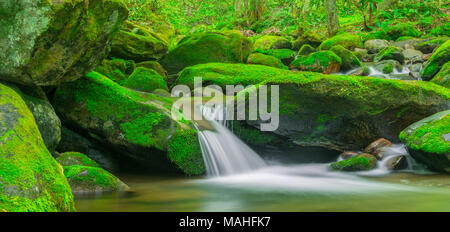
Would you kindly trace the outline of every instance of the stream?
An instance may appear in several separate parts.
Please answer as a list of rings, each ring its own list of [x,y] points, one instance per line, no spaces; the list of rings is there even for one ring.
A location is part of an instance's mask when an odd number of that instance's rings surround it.
[[[119,173],[117,176],[131,187],[131,191],[126,192],[94,195],[75,195],[77,211],[217,211],[221,212],[232,211],[450,211],[450,178],[444,174],[437,174],[424,170],[408,156],[408,170],[393,172],[387,169],[384,164],[385,160],[380,161],[376,170],[349,173],[332,171],[328,169],[329,162],[315,160],[304,162],[273,158],[281,155],[278,149],[267,149],[256,152],[235,136],[227,127],[226,121],[220,117],[223,111],[219,106],[215,109],[203,108],[202,112],[211,124],[208,130],[199,128],[199,138],[207,172],[206,177],[195,177],[153,176]],[[406,152],[403,145],[397,144],[383,152],[385,157],[392,157]],[[282,157],[299,155],[294,151],[283,151]],[[321,156],[320,151],[311,151],[305,155],[317,157]]]

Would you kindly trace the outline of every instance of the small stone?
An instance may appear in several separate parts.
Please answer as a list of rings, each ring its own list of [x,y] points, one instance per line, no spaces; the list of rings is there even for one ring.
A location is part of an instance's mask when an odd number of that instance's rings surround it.
[[[379,160],[383,159],[382,158],[380,154],[383,148],[392,146],[392,144],[389,140],[382,138],[381,138],[377,140],[368,145],[365,149],[364,152],[372,154]]]

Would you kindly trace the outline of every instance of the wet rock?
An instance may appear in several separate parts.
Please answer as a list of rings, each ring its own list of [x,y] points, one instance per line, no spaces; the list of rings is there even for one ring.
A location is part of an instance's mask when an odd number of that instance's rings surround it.
[[[425,164],[432,169],[438,171],[450,173],[450,110],[446,110],[432,115],[412,124],[400,133],[399,137],[401,141],[405,143],[408,147],[409,152],[414,159]]]
[[[435,75],[431,81],[432,82],[439,85],[449,88],[450,88],[450,61],[445,64],[444,65],[439,72]]]
[[[384,163],[385,167],[389,170],[402,170],[408,168],[408,164],[406,156],[402,155],[398,155],[400,156],[389,157],[385,159],[387,159]]]
[[[380,72],[386,73],[390,73],[393,72],[394,67],[397,71],[399,71],[403,69],[403,67],[398,61],[394,60],[382,60],[384,61],[377,62],[371,66],[374,68],[374,69]]]
[[[353,70],[349,71],[351,72],[346,73],[346,75],[357,76],[368,76],[370,73],[370,69],[366,66],[362,66],[364,67],[357,68]]]
[[[343,158],[341,159],[345,160],[349,159],[359,154],[358,152],[346,151],[348,152],[344,152],[340,154],[340,158]]]
[[[424,62],[423,57],[423,53],[417,50],[411,49],[404,49],[402,53],[405,59],[405,62],[408,63],[414,64],[418,63],[422,63]]]
[[[424,53],[433,53],[434,50],[449,39],[448,37],[440,37],[442,38],[438,38],[429,40],[422,41],[418,43],[414,44],[414,48]]]
[[[369,153],[374,155],[378,160],[381,160],[383,158],[380,154],[384,148],[392,146],[392,144],[389,140],[382,138],[381,138],[377,140],[368,145],[364,150],[365,153]]]
[[[444,64],[450,61],[450,40],[448,40],[448,41],[441,45],[431,57],[427,63],[423,70],[422,75],[423,80],[428,81],[430,80],[437,74]]]
[[[396,60],[400,62],[402,64],[404,64],[405,58],[403,54],[402,55],[402,50],[396,47],[392,46],[391,46],[382,50],[378,53],[377,54],[374,59],[374,62],[378,62],[384,60]]]
[[[389,74],[389,77],[393,79],[404,80],[417,80],[417,78],[415,78],[415,77],[410,74],[412,73],[403,73],[401,74]]]
[[[370,170],[376,168],[377,164],[377,159],[373,155],[365,153],[361,153],[351,158],[333,163],[329,165],[331,169],[337,171],[363,171]]]
[[[375,40],[369,40],[364,43],[364,48],[371,54],[376,54],[382,50],[388,47],[389,47],[389,42],[385,40],[377,39],[373,39]]]
[[[62,82],[69,82],[80,78],[88,72],[94,69],[108,53],[110,43],[115,33],[128,14],[127,6],[121,1],[109,0],[91,0],[88,8],[82,0],[61,0],[57,1],[37,0],[17,0],[15,1],[2,1],[0,8],[2,16],[0,23],[0,64],[0,79],[26,85],[56,85]]]

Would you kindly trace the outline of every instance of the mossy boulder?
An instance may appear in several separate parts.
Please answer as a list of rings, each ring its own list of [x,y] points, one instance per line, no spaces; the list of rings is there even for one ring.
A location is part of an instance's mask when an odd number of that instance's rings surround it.
[[[257,54],[258,53],[261,53],[267,55],[272,56],[280,60],[281,60],[282,63],[287,66],[288,65],[294,60],[295,60],[296,55],[295,52],[289,49],[274,49],[264,50],[256,49]]]
[[[449,40],[449,37],[438,37],[440,38],[431,39],[420,42],[413,45],[415,49],[416,49],[426,54],[431,53],[438,47],[442,44]]]
[[[114,0],[90,0],[87,8],[85,0],[62,0],[58,1],[38,0],[19,0],[17,1],[3,1],[0,5],[0,11],[4,17],[0,20],[0,61],[0,79],[27,85],[53,85],[63,82],[76,80],[90,71],[107,55],[110,43],[115,33],[119,28],[121,23],[126,19],[128,12],[126,5],[122,1]]]
[[[449,88],[450,88],[450,61],[443,65],[443,66],[439,72],[435,75],[431,81],[432,82],[439,85]]]
[[[171,115],[172,99],[144,92],[135,91],[121,86],[99,73],[92,72],[77,81],[62,85],[56,90],[53,104],[62,121],[66,124],[93,137],[97,141],[115,152],[118,156],[138,161],[143,165],[165,172],[183,172],[190,175],[201,174],[205,171],[202,156],[196,135],[196,131],[191,123],[185,120],[179,121],[172,119]],[[193,133],[186,140],[182,151],[174,144],[178,135],[183,133]]]
[[[302,46],[298,52],[298,55],[302,55],[305,56],[310,54],[317,51],[316,50],[316,49],[312,47],[312,46],[308,44],[306,44],[302,45]]]
[[[154,70],[141,67],[139,67],[128,77],[129,78],[120,85],[132,89],[136,90],[150,93],[157,89],[163,89],[168,91],[167,83],[165,82],[163,77]]]
[[[100,65],[95,69],[96,72],[101,73],[101,74],[106,76],[110,79],[114,81],[119,83],[126,80],[130,74],[131,75],[133,73],[136,66],[135,62],[131,60],[115,59],[115,58],[111,60],[105,59],[104,59]]]
[[[248,57],[253,50],[252,42],[247,38],[237,33],[224,34],[218,33],[207,32],[205,33],[197,33],[182,39],[178,44],[161,62],[163,66],[168,72],[169,74],[173,74],[177,73],[186,67],[200,64],[216,62],[231,63],[241,63],[246,62]]]
[[[305,33],[304,33],[295,40],[293,42],[293,48],[291,49],[298,51],[303,45],[307,44],[312,46],[313,47],[317,48],[325,39],[323,36],[313,32],[307,32]]]
[[[330,169],[337,171],[363,171],[370,170],[376,168],[377,164],[377,159],[373,155],[365,153],[361,153],[348,159],[336,162],[330,164]]]
[[[363,48],[364,46],[361,37],[358,35],[347,33],[343,33],[330,38],[326,40],[319,46],[318,50],[328,50],[332,48],[332,47],[336,45],[340,45],[347,49],[352,50],[356,48]]]
[[[101,166],[87,156],[81,153],[77,152],[66,152],[61,154],[56,158],[57,162],[63,166],[69,166],[76,165],[94,167],[99,167]]]
[[[70,166],[63,166],[64,174],[68,181],[72,190],[72,192],[76,194],[91,193],[107,192],[128,190],[130,188],[119,179],[107,171],[98,167],[75,165]]]
[[[342,71],[346,71],[361,67],[363,65],[362,64],[358,58],[350,51],[340,45],[335,45],[337,46],[333,46],[330,51],[334,52],[334,53],[342,59],[341,69]]]
[[[422,78],[427,81],[432,79],[439,71],[444,64],[450,61],[450,40],[448,40],[448,41],[441,45],[431,57],[428,61],[422,72]]]
[[[168,75],[167,71],[163,68],[161,64],[156,61],[143,61],[145,62],[141,62],[137,64],[136,63],[136,67],[143,67],[148,69],[152,69],[154,70],[165,79],[167,79]]]
[[[318,52],[314,52],[307,56],[301,56],[292,62],[289,66],[289,68],[294,69],[298,69],[303,71],[307,71],[320,72],[326,74],[334,73],[339,72],[342,63],[342,59],[333,52],[331,51],[320,51]]]
[[[266,55],[259,53],[253,53],[248,57],[247,64],[255,64],[264,65],[277,68],[284,69],[289,69],[277,58],[272,56]]]
[[[126,21],[121,27],[119,32],[114,38],[112,42],[110,57],[120,58],[128,60],[133,60],[137,62],[153,60],[158,60],[162,58],[168,51],[168,43],[156,34],[145,28],[132,23],[133,22]]]
[[[203,64],[189,67],[180,72],[178,77],[174,84],[175,86],[180,84],[189,86],[192,90],[194,87],[194,77],[202,77],[203,84],[204,86],[212,84],[220,86],[224,91],[227,85],[238,85],[240,84],[244,86],[255,85],[264,80],[267,80],[279,75],[287,75],[292,73],[291,71],[267,66],[259,65],[233,64],[221,63],[211,63],[207,64]]]
[[[289,40],[283,37],[279,36],[268,35],[264,35],[256,40],[254,44],[254,49],[266,50],[273,49],[291,49],[292,45]]]
[[[440,112],[419,121],[411,125],[401,132],[399,137],[404,144],[405,142],[412,157],[425,164],[434,170],[450,173],[450,110]]]
[[[73,197],[66,179],[63,176],[62,169],[54,159],[46,148],[32,114],[23,100],[13,89],[0,83],[0,199],[0,211],[12,212],[19,211],[23,212],[28,211],[38,211],[42,212],[61,211],[75,211]]]
[[[396,41],[398,38],[403,37],[419,37],[423,34],[412,25],[407,23],[397,23],[399,24],[392,25],[381,31],[381,34],[384,39],[392,40]]]
[[[383,49],[375,56],[374,61],[377,62],[384,60],[396,60],[403,64],[405,60],[405,58],[403,54],[401,49],[394,46],[390,46],[388,47]]]
[[[376,54],[382,50],[388,47],[389,47],[389,42],[385,40],[377,39],[373,39],[375,40],[369,40],[364,43],[364,48],[371,54]]]

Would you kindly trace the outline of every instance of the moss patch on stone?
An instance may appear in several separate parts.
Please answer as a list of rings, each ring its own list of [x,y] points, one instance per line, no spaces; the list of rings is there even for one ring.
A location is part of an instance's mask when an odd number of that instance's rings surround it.
[[[66,152],[61,154],[55,159],[63,166],[68,166],[77,165],[95,167],[101,167],[96,162],[85,155],[81,153],[77,152]]]
[[[341,70],[345,71],[357,68],[362,66],[362,64],[360,61],[353,53],[342,46],[340,45],[335,45],[337,46],[333,46],[330,51],[334,52],[334,53],[342,59]]]
[[[363,48],[363,43],[361,37],[358,35],[347,33],[343,33],[330,38],[326,40],[319,46],[318,50],[328,50],[332,48],[332,47],[336,45],[340,45],[347,49],[352,50],[355,48]]]
[[[320,51],[312,53],[308,56],[301,56],[292,62],[289,67],[292,68],[296,68],[305,71],[321,72],[327,74],[337,72],[340,70],[340,66],[342,63],[342,59],[333,52],[331,51]]]
[[[129,189],[129,187],[116,177],[107,171],[98,167],[75,165],[69,166],[63,166],[64,174],[68,181],[74,193],[106,192],[125,190]]]
[[[375,157],[375,156],[368,154],[362,153],[348,159],[337,162],[330,164],[330,168],[333,170],[340,171],[362,171],[374,169],[376,166],[377,161]]]
[[[150,93],[157,89],[161,89],[169,91],[168,90],[167,83],[166,83],[161,75],[160,75],[154,70],[149,69],[141,67],[139,67],[135,69],[135,70],[128,78],[127,80],[123,82],[122,86],[136,90]]]
[[[422,78],[427,81],[432,79],[439,71],[444,64],[450,61],[450,40],[448,40],[448,41],[441,45],[431,57],[424,68],[422,72]]]
[[[272,56],[266,55],[259,53],[254,53],[250,55],[247,61],[248,64],[252,64],[263,65],[277,68],[284,69],[289,69],[277,58]]]
[[[448,62],[442,66],[441,70],[435,75],[431,81],[432,82],[445,87],[450,88],[450,61]]]

